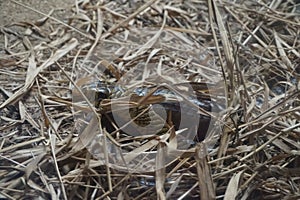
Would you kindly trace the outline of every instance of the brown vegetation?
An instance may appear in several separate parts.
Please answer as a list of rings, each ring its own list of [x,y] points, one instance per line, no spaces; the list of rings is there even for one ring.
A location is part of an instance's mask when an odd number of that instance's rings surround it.
[[[0,199],[31,199],[39,197],[45,199],[224,199],[300,199],[300,56],[300,4],[299,0],[279,1],[228,1],[198,0],[182,1],[150,0],[82,1],[63,9],[65,16],[57,9],[45,13],[34,10],[31,6],[11,0],[10,5],[18,6],[25,12],[33,12],[43,16],[37,20],[19,20],[0,26]],[[152,87],[162,82],[166,88],[186,88],[185,82],[191,83],[199,99],[212,101],[214,106],[225,103],[217,109],[199,109],[201,115],[211,118],[209,133],[204,141],[195,140],[189,148],[177,149],[171,139],[184,130],[172,129],[174,121],[168,120],[167,133],[142,137],[124,134],[111,124],[110,129],[105,125],[112,122],[107,114],[111,109],[110,105],[124,106],[121,98],[115,101],[108,99],[95,103],[87,96],[90,87],[101,79],[117,97],[120,91],[123,98],[146,74],[148,83]],[[137,159],[151,150],[156,152],[151,168],[142,170],[146,164],[134,169],[114,161],[112,145],[122,145],[131,152],[121,158],[126,161]],[[130,101],[130,106],[148,105],[164,101],[165,96],[145,95]],[[180,153],[167,161],[166,147],[173,148]],[[100,146],[96,153],[86,146],[96,141]],[[179,95],[185,101],[188,97],[183,93]],[[142,116],[143,110],[131,117]],[[100,132],[103,140],[96,140]],[[1,10],[10,9],[1,5]],[[204,89],[203,82],[209,86]],[[95,100],[100,98],[98,92]],[[95,98],[94,92],[90,98]]]

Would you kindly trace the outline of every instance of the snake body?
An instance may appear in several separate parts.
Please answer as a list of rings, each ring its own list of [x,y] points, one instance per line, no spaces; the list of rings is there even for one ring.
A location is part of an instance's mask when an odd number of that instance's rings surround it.
[[[180,127],[180,123],[184,120],[187,122],[192,121],[197,117],[200,119],[198,124],[191,124],[196,127],[191,134],[194,134],[197,141],[201,141],[205,138],[211,119],[211,117],[207,115],[203,115],[199,114],[197,107],[207,112],[211,111],[213,105],[211,99],[206,95],[194,95],[187,97],[188,101],[183,103],[176,100],[171,101],[167,100],[159,101],[152,103],[148,103],[131,108],[129,112],[130,113],[130,117],[138,126],[145,127],[150,124],[150,120],[157,120],[157,123],[163,123],[167,124],[165,120],[162,121],[159,113],[151,111],[142,113],[148,108],[152,105],[157,104],[161,106],[172,116],[171,121],[177,131]],[[95,91],[95,106],[100,108],[103,100],[116,99],[128,95],[127,91],[124,88],[110,84],[106,84],[102,82],[96,82],[89,86],[91,90]],[[165,87],[158,88],[153,92],[151,87],[139,87],[131,91],[130,95],[134,96],[136,99],[140,99],[148,95],[152,91],[150,97],[163,97],[166,99],[165,97],[173,99],[182,99],[182,97],[169,89]],[[102,124],[109,132],[113,132],[116,128],[111,124],[114,123],[112,114],[107,110],[102,120]],[[167,126],[163,126],[165,127],[161,132],[167,131]],[[122,115],[122,111],[118,114]],[[194,107],[190,105],[193,103]]]

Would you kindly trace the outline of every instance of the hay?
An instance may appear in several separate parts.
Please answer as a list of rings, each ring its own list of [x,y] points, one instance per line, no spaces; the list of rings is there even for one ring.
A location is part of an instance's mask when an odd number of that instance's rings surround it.
[[[21,21],[1,26],[0,69],[0,199],[7,199],[181,199],[300,199],[300,175],[300,87],[299,83],[300,71],[300,4],[297,0],[264,2],[260,1],[156,1],[121,1],[78,1],[65,10],[67,14],[62,20],[54,16],[58,10],[53,10],[48,14],[35,10],[31,6],[15,1],[9,2],[28,11],[33,11],[43,15],[38,21]],[[208,97],[200,83],[206,82],[216,106],[225,102],[218,112],[198,111],[222,125],[222,130],[212,126],[210,135],[201,143],[193,144],[190,148],[178,149],[172,162],[165,164],[168,157],[165,147],[176,149],[177,142],[168,142],[183,130],[174,131],[170,126],[166,134],[139,137],[122,133],[113,122],[115,132],[111,133],[102,121],[110,109],[112,104],[126,106],[126,92],[136,89],[144,77],[148,77],[146,86],[152,88],[162,80],[166,89],[184,89],[177,93],[183,101],[188,101],[186,82],[194,83],[202,100]],[[153,166],[154,170],[136,171],[112,161],[112,144],[131,150],[123,159],[129,162],[150,151],[156,151],[157,155],[154,160],[141,160],[141,166]],[[99,80],[109,85],[119,84],[118,88],[112,86],[115,95],[122,90],[123,96],[116,101],[106,100],[95,105],[84,89]],[[130,106],[147,105],[164,99],[148,95],[132,100]],[[101,145],[95,152],[86,146],[94,141]],[[138,70],[133,73],[125,73],[131,70]],[[143,115],[142,111],[134,120]],[[176,75],[180,72],[182,80]],[[169,95],[170,102],[174,96]],[[1,5],[2,10],[8,9]]]

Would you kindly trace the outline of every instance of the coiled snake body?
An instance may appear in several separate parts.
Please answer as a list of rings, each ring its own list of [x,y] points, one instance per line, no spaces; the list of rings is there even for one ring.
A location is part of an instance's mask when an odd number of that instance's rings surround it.
[[[112,107],[117,106],[121,107],[119,102],[123,102],[122,100],[127,97],[128,102],[132,102],[129,111],[131,121],[141,127],[145,127],[155,120],[164,126],[160,133],[167,131],[173,125],[175,130],[179,130],[181,128],[186,128],[190,130],[185,134],[193,134],[195,140],[202,141],[205,137],[207,133],[211,118],[206,112],[210,112],[212,110],[212,106],[217,106],[212,102],[208,92],[207,94],[208,89],[206,84],[195,83],[191,84],[194,91],[194,95],[188,96],[186,101],[183,100],[184,98],[169,88],[165,87],[139,87],[128,93],[124,88],[110,84],[106,84],[102,82],[99,82],[89,85],[89,89],[95,91],[95,105],[103,115],[102,120],[102,125],[111,133],[116,130],[116,120],[114,119],[116,116],[112,114]],[[167,112],[167,118],[161,114],[159,110],[146,111],[152,105],[158,105]],[[149,135],[158,134],[149,129],[146,134]],[[182,121],[187,122],[187,127],[181,127]],[[122,118],[122,109],[116,114],[121,118]],[[146,133],[134,133],[135,131],[129,135],[145,134]],[[123,122],[128,124],[128,120]],[[200,115],[199,110],[203,110],[202,111]],[[200,120],[195,120],[196,117]],[[123,116],[125,118],[129,116]],[[119,127],[123,125],[118,125]]]

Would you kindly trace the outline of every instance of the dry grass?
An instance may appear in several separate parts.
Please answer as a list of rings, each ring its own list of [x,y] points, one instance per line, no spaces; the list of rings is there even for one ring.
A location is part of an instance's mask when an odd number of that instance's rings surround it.
[[[65,16],[65,20],[61,21],[47,14],[39,22],[24,21],[1,27],[0,72],[0,199],[7,199],[113,199],[292,199],[300,198],[300,54],[300,4],[298,0],[282,1],[178,1],[123,1],[80,1],[75,5],[70,5],[71,16]],[[82,94],[85,85],[100,79],[112,84],[121,81],[122,87],[135,88],[139,81],[134,75],[151,75],[148,84],[152,86],[162,79],[168,88],[178,84],[178,78],[162,66],[167,66],[180,72],[185,80],[194,83],[210,83],[215,95],[212,99],[219,101],[226,97],[226,108],[221,112],[203,113],[222,123],[222,131],[213,126],[209,138],[185,150],[168,165],[163,165],[168,156],[164,150],[165,145],[176,145],[166,142],[163,134],[152,139],[125,136],[117,131],[110,135],[100,122],[100,114],[108,111],[99,110]],[[137,154],[153,149],[158,152],[152,164],[156,169],[145,172],[131,170],[112,162],[109,143],[102,143],[101,159],[96,159],[86,147],[100,131],[105,139],[121,144],[134,151],[123,158],[127,161],[136,158]],[[136,104],[162,100],[150,96],[132,102]],[[88,125],[81,121],[78,113],[86,118],[93,116]],[[138,71],[119,79],[124,73],[133,69]],[[141,68],[146,62],[155,68]],[[170,129],[168,137],[175,137],[175,132]],[[104,101],[102,107],[114,103]],[[74,96],[82,96],[81,100],[74,100]]]

